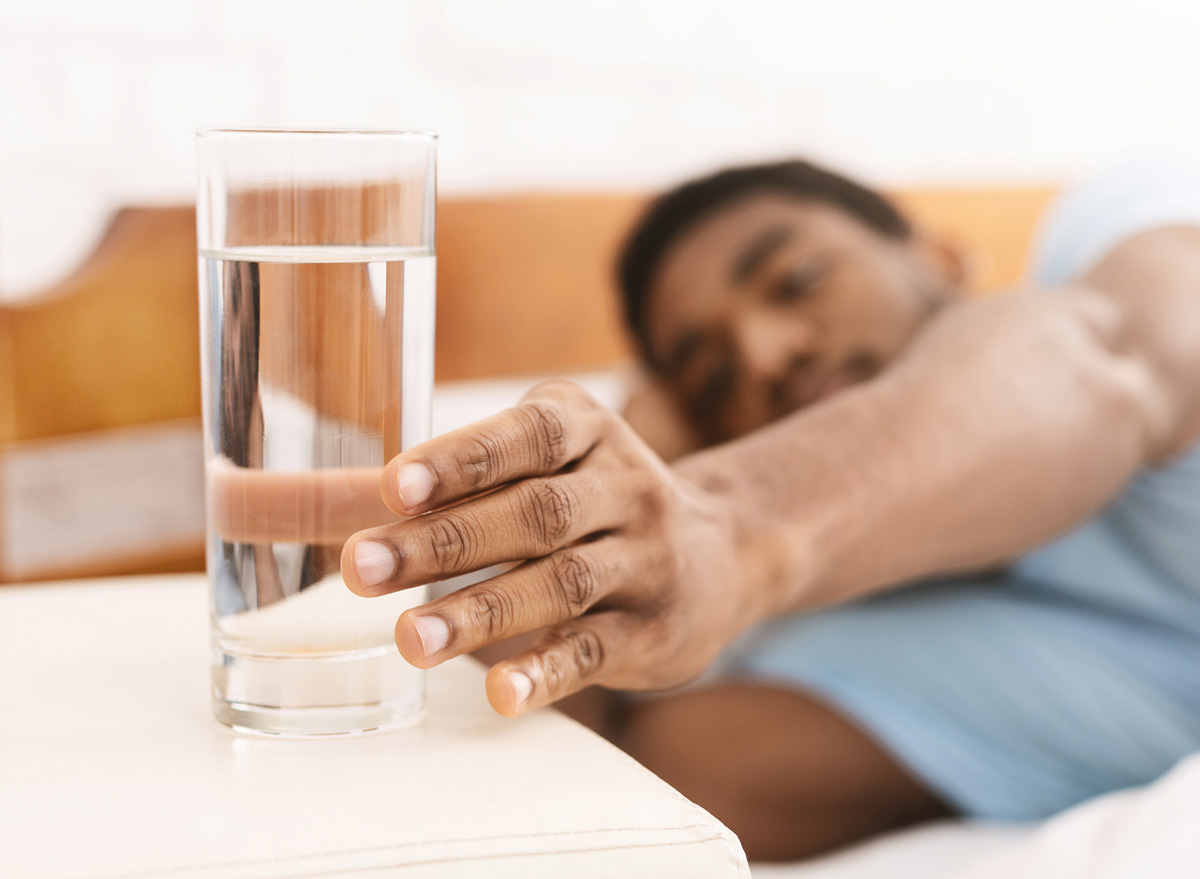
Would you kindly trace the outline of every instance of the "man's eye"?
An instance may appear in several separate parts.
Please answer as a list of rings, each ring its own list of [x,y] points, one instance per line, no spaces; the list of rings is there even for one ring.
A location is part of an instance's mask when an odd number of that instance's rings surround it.
[[[822,263],[809,263],[795,267],[782,276],[774,285],[771,291],[771,300],[780,304],[790,304],[800,301],[817,290],[827,275],[827,266]]]

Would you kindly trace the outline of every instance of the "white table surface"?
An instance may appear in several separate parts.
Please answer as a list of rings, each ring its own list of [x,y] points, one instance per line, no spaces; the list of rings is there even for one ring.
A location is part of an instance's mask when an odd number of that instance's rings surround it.
[[[493,714],[483,697],[483,671],[472,659],[457,659],[430,673],[427,719],[413,728],[365,736],[306,741],[237,736],[210,717],[206,595],[201,576],[177,576],[0,587],[0,877],[172,877],[176,879],[255,879],[259,877],[640,876],[749,876],[741,846],[722,825],[609,744],[556,712],[542,710],[512,721]]]

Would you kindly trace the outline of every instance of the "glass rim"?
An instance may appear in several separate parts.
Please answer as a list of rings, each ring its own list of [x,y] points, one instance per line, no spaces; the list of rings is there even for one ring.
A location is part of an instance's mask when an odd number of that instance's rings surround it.
[[[401,129],[316,127],[300,128],[270,127],[203,127],[195,130],[196,138],[272,138],[353,139],[357,138],[378,139],[412,139],[434,141],[438,138],[437,132],[429,129]]]

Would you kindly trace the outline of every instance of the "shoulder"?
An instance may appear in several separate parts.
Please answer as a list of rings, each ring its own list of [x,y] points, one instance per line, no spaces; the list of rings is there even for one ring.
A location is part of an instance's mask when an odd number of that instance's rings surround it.
[[[1174,226],[1200,226],[1200,152],[1199,148],[1195,154],[1181,150],[1161,150],[1125,160],[1087,178],[1066,190],[1043,218],[1034,245],[1030,279],[1040,284],[1055,285],[1078,280],[1123,242],[1155,229]]]

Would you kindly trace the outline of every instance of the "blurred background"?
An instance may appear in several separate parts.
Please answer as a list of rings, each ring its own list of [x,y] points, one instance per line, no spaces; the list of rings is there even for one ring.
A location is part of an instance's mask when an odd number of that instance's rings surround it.
[[[87,254],[115,205],[188,201],[194,184],[192,130],[204,125],[433,127],[441,133],[441,187],[450,194],[540,189],[653,188],[725,161],[804,153],[886,185],[940,182],[1056,182],[1142,142],[1200,134],[1200,5],[1184,0],[907,0],[739,0],[605,0],[601,2],[497,0],[0,0],[0,296],[10,301],[54,282]]]
[[[536,0],[0,0],[0,582],[133,571],[199,569],[203,537],[194,220],[194,130],[206,126],[435,128],[440,134],[436,432],[513,404],[533,375],[570,373],[608,404],[619,406],[630,385],[629,352],[611,282],[612,251],[649,194],[680,179],[728,163],[803,154],[886,188],[923,222],[946,227],[971,248],[978,290],[1011,284],[1019,277],[1035,219],[1058,187],[1120,155],[1167,143],[1200,142],[1200,4],[1186,0],[837,0],[605,0],[596,3]]]

